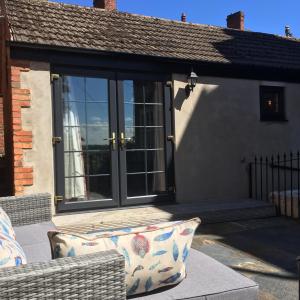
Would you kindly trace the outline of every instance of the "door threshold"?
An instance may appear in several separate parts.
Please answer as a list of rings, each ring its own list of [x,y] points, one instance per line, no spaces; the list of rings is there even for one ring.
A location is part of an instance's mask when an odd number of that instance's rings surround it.
[[[162,201],[158,203],[153,203],[136,205],[132,205],[117,207],[113,207],[84,210],[77,210],[66,212],[57,212],[52,216],[55,217],[60,217],[74,215],[90,214],[102,212],[117,211],[127,210],[131,210],[140,208],[157,207],[161,207],[171,205],[178,205],[178,203],[173,200],[174,201],[168,200],[164,201]]]

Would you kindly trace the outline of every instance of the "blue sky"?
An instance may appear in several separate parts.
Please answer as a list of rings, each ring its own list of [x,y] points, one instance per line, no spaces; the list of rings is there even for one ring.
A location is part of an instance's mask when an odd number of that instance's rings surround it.
[[[290,25],[292,32],[296,37],[300,37],[300,19],[299,15],[300,9],[300,1],[298,0],[207,0],[118,0],[118,9],[122,11],[170,19],[175,19],[179,20],[182,12],[186,13],[189,22],[214,25],[225,26],[226,22],[226,16],[231,13],[239,10],[243,10],[246,16],[245,27],[250,30],[284,35],[284,31],[285,25]],[[52,1],[83,5],[91,5],[93,0],[50,0]]]

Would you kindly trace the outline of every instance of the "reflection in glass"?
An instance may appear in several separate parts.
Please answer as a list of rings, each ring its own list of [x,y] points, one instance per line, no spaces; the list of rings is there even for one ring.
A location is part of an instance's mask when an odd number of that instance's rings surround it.
[[[63,76],[63,83],[64,114],[63,119],[64,142],[65,158],[64,163],[65,179],[65,196],[68,201],[83,201],[87,199],[87,194],[89,199],[96,199],[111,198],[111,176],[98,177],[90,176],[100,174],[110,174],[110,148],[108,139],[109,135],[109,116],[108,93],[108,80],[100,78],[93,78],[73,76]],[[105,149],[108,152],[100,152]]]
[[[109,135],[109,127],[101,126],[89,126],[88,128],[87,126],[87,131],[88,149],[91,150],[108,150],[109,148],[109,139],[108,141]]]
[[[144,131],[145,133],[145,128],[141,127],[127,127],[125,130],[125,135],[129,140],[126,141],[126,148],[129,149],[144,149],[145,147],[145,136]]]
[[[125,119],[125,125],[126,127],[139,126],[144,126],[144,105],[138,104],[133,104],[127,103],[124,105]]]
[[[109,124],[108,105],[107,103],[87,103],[86,106],[87,121],[87,125],[93,125],[104,126],[108,126]]]
[[[84,127],[65,127],[63,128],[64,134],[64,150],[67,151],[78,151],[85,150],[86,148],[86,128]],[[78,139],[78,140],[74,138],[76,135]],[[80,146],[77,143],[79,140]]]
[[[106,79],[98,78],[86,78],[86,101],[89,102],[104,102],[108,103],[108,88],[107,81]]]
[[[63,88],[63,95],[64,101],[85,101],[85,79],[84,77],[70,76],[65,76],[64,75],[62,84]]]

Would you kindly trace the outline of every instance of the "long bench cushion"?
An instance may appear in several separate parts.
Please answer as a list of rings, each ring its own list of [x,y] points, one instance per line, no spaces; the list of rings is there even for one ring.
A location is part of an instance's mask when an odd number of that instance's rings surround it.
[[[131,297],[130,299],[141,300],[177,300],[181,299],[198,300],[251,300],[258,299],[258,286],[255,282],[240,274],[202,253],[191,248],[190,254],[187,260],[187,278],[175,287],[170,288],[151,293],[144,296]]]
[[[55,225],[51,222],[47,222],[45,223],[41,223],[30,225],[23,226],[14,228],[16,235],[16,239],[19,243],[23,249],[26,255],[27,263],[41,262],[50,261],[51,259],[51,249],[49,244],[49,240],[47,234],[48,231],[56,229]]]

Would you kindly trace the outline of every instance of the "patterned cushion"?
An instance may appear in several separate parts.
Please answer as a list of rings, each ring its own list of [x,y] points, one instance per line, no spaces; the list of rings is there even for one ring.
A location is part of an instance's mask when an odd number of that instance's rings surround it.
[[[201,220],[197,218],[187,221],[169,222],[150,226],[131,228],[126,228],[108,231],[94,231],[83,235],[77,234],[70,234],[56,231],[48,233],[52,250],[53,258],[59,258],[78,255],[82,255],[115,249],[125,257],[126,282],[128,295],[132,295],[151,291],[164,286],[176,284],[182,281],[186,276],[185,262],[187,258],[191,245],[194,233]]]
[[[15,239],[15,233],[10,220],[8,216],[4,210],[0,207],[0,233],[3,233]]]
[[[3,233],[0,233],[0,268],[13,267],[22,265],[27,263],[25,255],[22,248],[16,240]]]

